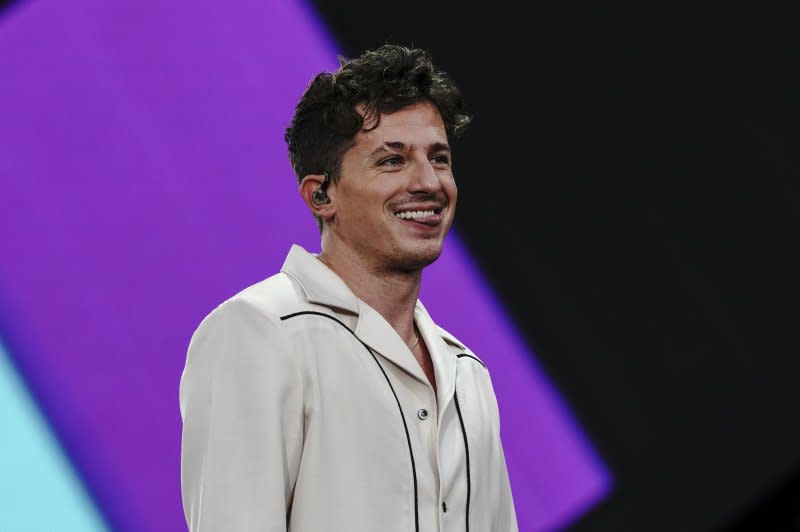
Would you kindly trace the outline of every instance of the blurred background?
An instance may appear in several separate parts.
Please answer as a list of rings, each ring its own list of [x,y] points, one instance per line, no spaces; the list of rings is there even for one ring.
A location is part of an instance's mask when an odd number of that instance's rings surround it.
[[[186,531],[180,497],[180,421],[178,386],[189,338],[201,319],[221,301],[278,270],[292,242],[318,251],[317,229],[299,198],[282,137],[296,103],[312,76],[383,42],[425,47],[461,87],[474,120],[471,130],[453,145],[460,206],[443,258],[426,272],[421,299],[440,323],[473,348],[488,363],[500,406],[503,438],[521,531],[800,531],[800,358],[798,354],[798,161],[798,35],[788,6],[734,2],[723,5],[640,5],[423,2],[334,2],[287,0],[200,2],[17,0],[0,6],[0,531]]]

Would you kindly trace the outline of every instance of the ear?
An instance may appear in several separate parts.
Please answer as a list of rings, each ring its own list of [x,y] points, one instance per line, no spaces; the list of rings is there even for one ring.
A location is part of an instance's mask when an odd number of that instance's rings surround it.
[[[325,204],[315,203],[312,198],[314,192],[320,188],[325,178],[323,174],[309,174],[304,177],[301,182],[299,187],[302,198],[313,214],[325,220],[330,220],[335,213],[335,204],[332,194],[335,194],[332,189],[335,189],[335,183],[331,180],[328,184],[326,192],[331,201]]]

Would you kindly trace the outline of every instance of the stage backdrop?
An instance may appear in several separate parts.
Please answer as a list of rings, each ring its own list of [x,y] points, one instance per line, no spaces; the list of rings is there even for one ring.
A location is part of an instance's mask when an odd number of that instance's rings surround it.
[[[177,390],[189,339],[201,319],[225,298],[277,271],[292,242],[318,251],[317,228],[300,200],[282,137],[296,102],[315,72],[336,68],[340,47],[325,30],[314,10],[300,1],[234,2],[129,2],[31,0],[14,3],[0,18],[0,332],[0,400],[4,435],[0,440],[0,529],[175,531],[186,530],[180,499],[180,421]],[[501,428],[521,530],[537,530],[569,524],[608,495],[613,479],[546,372],[455,230],[441,259],[426,273],[421,299],[444,326],[474,348],[491,370],[501,412]]]

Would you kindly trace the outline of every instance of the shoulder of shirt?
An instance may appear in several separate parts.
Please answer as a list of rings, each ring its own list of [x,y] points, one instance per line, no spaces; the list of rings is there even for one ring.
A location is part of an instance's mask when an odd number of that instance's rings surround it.
[[[272,276],[248,286],[221,302],[205,316],[199,325],[198,329],[205,323],[222,315],[234,312],[251,312],[259,314],[274,323],[279,324],[281,316],[297,311],[305,306],[305,299],[301,297],[300,290],[288,275],[282,272],[278,272]]]

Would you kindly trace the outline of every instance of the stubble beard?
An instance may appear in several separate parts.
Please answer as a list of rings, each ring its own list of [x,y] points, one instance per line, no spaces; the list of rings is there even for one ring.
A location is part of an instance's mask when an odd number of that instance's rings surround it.
[[[385,267],[388,272],[399,274],[415,274],[420,272],[439,258],[442,252],[442,246],[440,245],[434,250],[425,250],[421,249],[415,252],[408,252],[395,247],[385,260]]]
[[[417,249],[413,250],[404,249],[396,244],[398,242],[391,242],[391,248],[387,250],[386,247],[373,245],[362,245],[352,248],[356,255],[361,257],[364,265],[374,272],[383,272],[392,276],[406,276],[419,274],[423,269],[437,260],[441,255],[443,246],[440,245],[432,249],[427,246],[421,246]]]
[[[383,235],[384,239],[383,245],[372,240],[362,239],[352,242],[351,249],[372,272],[383,272],[392,276],[397,275],[403,276],[416,275],[439,258],[442,254],[444,242],[444,235],[421,240],[417,245],[405,242],[403,238],[389,232]],[[436,241],[436,245],[431,245],[432,241]]]

